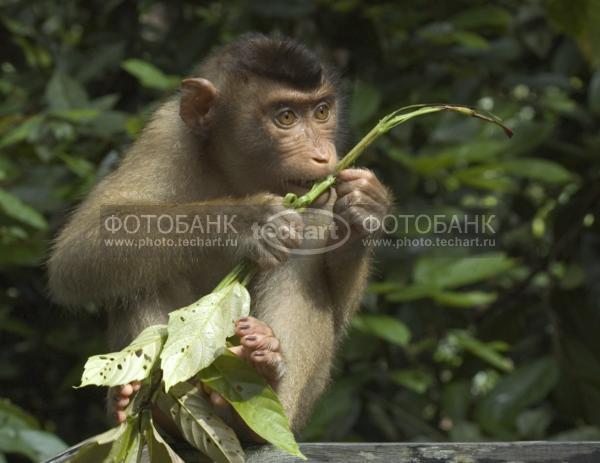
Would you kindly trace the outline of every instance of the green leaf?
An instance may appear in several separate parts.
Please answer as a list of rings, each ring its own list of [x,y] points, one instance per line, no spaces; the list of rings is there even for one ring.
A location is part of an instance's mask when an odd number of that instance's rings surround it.
[[[385,281],[381,282],[374,282],[370,283],[367,290],[376,294],[384,294],[400,290],[404,288],[404,284],[393,281]]]
[[[476,424],[466,421],[458,421],[454,422],[449,432],[449,436],[451,441],[456,442],[475,442],[482,441],[486,440],[480,431],[478,426]]]
[[[302,440],[307,441],[313,441],[333,434],[334,438],[340,431],[342,436],[346,434],[339,424],[344,422],[348,428],[348,422],[356,413],[360,407],[358,397],[359,392],[364,383],[370,380],[369,376],[359,371],[351,376],[346,376],[335,381],[318,400],[308,424],[301,433]]]
[[[0,399],[0,452],[13,453],[24,455],[33,460],[38,461],[47,459],[63,451],[67,446],[62,440],[50,433],[39,429],[39,425],[35,419],[19,407],[13,404],[8,399]]]
[[[12,194],[0,188],[0,208],[6,215],[35,228],[43,230],[47,228],[47,223],[43,216],[37,211]]]
[[[141,458],[144,442],[141,434],[139,430],[139,425],[136,420],[132,424],[128,426],[124,434],[113,443],[110,451],[106,460],[110,462],[129,463],[138,463],[142,461]]]
[[[442,289],[459,287],[485,281],[505,272],[515,266],[514,260],[507,257],[504,253],[495,252],[459,258],[426,257],[419,260],[416,265],[414,272],[414,279],[416,283],[433,285]]]
[[[251,12],[260,17],[273,18],[276,22],[277,18],[286,19],[294,19],[298,20],[303,17],[311,14],[315,9],[315,4],[314,0],[288,0],[285,2],[274,2],[270,0],[254,0],[248,4],[248,6]]]
[[[233,407],[246,424],[258,435],[289,454],[305,459],[300,450],[290,429],[288,421],[282,406],[276,394],[266,383],[263,377],[258,374],[252,365],[229,352],[228,352],[216,359],[212,365],[199,373],[198,378],[209,387],[223,396]]]
[[[75,455],[70,458],[69,463],[136,463],[140,461],[144,444],[144,440],[140,431],[140,421],[139,417],[129,417],[125,422],[116,427],[96,436],[90,438],[83,442],[81,446]]]
[[[15,429],[39,429],[39,424],[35,418],[20,407],[14,404],[9,399],[0,399],[0,422],[3,427]]]
[[[430,175],[442,172],[451,167],[458,166],[464,166],[470,163],[488,161],[500,155],[507,148],[507,141],[487,140],[478,140],[476,139],[456,146],[438,151],[431,155],[422,155],[410,158],[412,166],[416,171],[424,175]]]
[[[433,378],[431,374],[422,370],[412,369],[406,369],[402,370],[398,370],[390,372],[390,377],[395,383],[415,392],[419,394],[423,394],[430,388],[433,383]]]
[[[587,56],[594,65],[596,67],[600,66],[600,32],[597,26],[600,21],[600,4],[596,1],[588,1],[587,3],[585,35],[589,43],[587,46],[583,46],[582,49]]]
[[[40,114],[27,119],[22,123],[5,134],[0,140],[0,148],[4,148],[21,142],[29,139],[32,134],[38,131],[44,119]]]
[[[466,351],[478,357],[499,369],[505,371],[511,371],[513,368],[513,364],[512,360],[499,354],[495,348],[498,344],[494,343],[484,343],[470,335],[467,331],[459,330],[452,330],[449,335],[449,341],[459,346]]]
[[[600,115],[600,71],[595,71],[590,80],[588,86],[588,99],[587,99],[589,110],[596,115]]]
[[[95,165],[88,161],[88,160],[81,157],[77,157],[71,156],[63,153],[58,156],[68,167],[72,172],[79,176],[83,178],[93,178],[95,171]]]
[[[456,31],[452,36],[455,41],[459,44],[467,48],[478,50],[486,50],[490,48],[489,42],[482,36],[468,31]]]
[[[554,359],[548,357],[540,359],[525,366],[520,367],[512,373],[500,379],[494,388],[479,404],[476,410],[477,419],[484,430],[493,433],[500,429],[514,429],[517,416],[528,407],[544,399],[556,385],[558,378],[558,366]]]
[[[577,428],[561,432],[550,437],[549,440],[554,441],[600,441],[600,428],[595,426],[582,426]]]
[[[185,463],[183,459],[169,446],[154,426],[151,414],[152,413],[146,412],[148,416],[148,423],[146,427],[143,431],[148,448],[149,458],[150,462],[160,462],[181,463]]]
[[[122,64],[122,68],[137,78],[143,86],[160,90],[170,90],[176,88],[179,84],[179,78],[175,76],[170,76],[165,74],[152,64],[138,59],[127,59]]]
[[[552,411],[545,407],[541,407],[539,408],[530,410],[526,410],[519,414],[516,420],[517,429],[521,439],[528,440],[542,439],[546,434],[547,427],[552,423],[553,417]]]
[[[498,166],[504,172],[525,178],[539,181],[551,184],[558,183],[565,183],[574,179],[574,176],[566,169],[559,164],[555,162],[543,159],[533,158],[521,158],[499,163]]]
[[[408,286],[401,287],[386,295],[386,300],[394,302],[404,302],[421,299],[432,296],[438,292],[438,288],[431,285],[406,285]]]
[[[125,53],[125,40],[121,37],[116,37],[117,41],[107,43],[103,40],[101,46],[95,46],[93,51],[86,61],[84,66],[79,67],[77,74],[78,81],[86,82],[104,75],[109,71],[117,69]]]
[[[497,299],[497,293],[493,293],[478,291],[463,292],[441,291],[433,294],[433,299],[437,302],[444,305],[455,307],[469,308],[489,305]]]
[[[210,403],[199,389],[186,383],[180,383],[172,388],[170,393],[166,394],[161,391],[157,398],[158,404],[162,411],[171,416],[188,443],[202,452],[218,463],[244,463],[245,456],[240,443],[232,429],[224,423],[220,417],[215,413]]]
[[[451,178],[455,179],[465,185],[476,188],[500,192],[512,193],[518,190],[516,182],[511,178],[496,164],[488,164],[470,167],[456,172]]]
[[[402,322],[396,318],[384,315],[358,314],[351,320],[352,327],[362,332],[376,336],[387,341],[401,346],[405,346],[409,343],[411,335],[409,328]]]
[[[86,91],[80,83],[57,69],[53,75],[46,88],[45,97],[51,111],[64,111],[72,109],[84,108],[89,106],[89,100]]]
[[[89,438],[83,442],[76,454],[71,457],[70,463],[105,463],[114,443],[127,433],[130,433],[131,422],[129,420],[101,434]]]
[[[163,371],[163,378],[167,391],[175,384],[185,381],[193,376],[199,371],[212,363],[226,349],[226,339],[234,334],[235,328],[235,321],[249,314],[250,306],[250,295],[244,286],[236,282],[206,296],[189,306],[169,313],[168,330],[168,337],[161,355],[161,367]]]
[[[57,110],[51,112],[52,115],[70,122],[77,123],[86,123],[95,119],[101,114],[100,110],[92,108],[82,108],[80,109]]]
[[[118,386],[149,377],[154,368],[167,334],[167,329],[165,325],[153,325],[144,330],[124,349],[117,352],[90,357],[85,364],[80,387],[89,385],[110,386]]]
[[[466,419],[470,406],[471,395],[469,382],[465,380],[458,380],[445,385],[444,384],[441,400],[441,407],[444,415],[456,422]]]
[[[463,29],[478,29],[490,27],[494,27],[499,29],[503,29],[509,26],[511,22],[511,15],[505,8],[489,5],[484,6],[469,8],[453,16],[449,20],[456,28]]]
[[[26,456],[35,461],[42,461],[52,457],[65,450],[67,446],[62,440],[50,433],[44,431],[33,429],[17,429],[5,427],[3,423],[2,429],[0,429],[0,452],[13,453],[18,453]]]
[[[102,112],[85,126],[85,131],[89,130],[94,136],[99,137],[110,138],[116,134],[124,132],[126,129],[128,121],[128,117],[126,113],[119,111],[110,110]]]
[[[584,29],[587,20],[589,0],[546,0],[545,5],[550,19],[563,31],[572,36],[579,36]]]
[[[352,127],[358,127],[372,118],[379,109],[381,101],[381,95],[375,87],[361,81],[356,81],[353,92],[350,108],[349,120]]]

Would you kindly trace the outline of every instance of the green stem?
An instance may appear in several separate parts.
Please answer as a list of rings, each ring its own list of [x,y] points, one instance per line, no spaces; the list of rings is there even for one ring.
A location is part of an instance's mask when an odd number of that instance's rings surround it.
[[[292,209],[302,210],[311,204],[321,195],[334,185],[337,173],[350,167],[375,140],[393,128],[416,117],[442,111],[449,111],[476,118],[495,124],[501,127],[510,138],[513,132],[502,123],[500,119],[491,114],[483,114],[469,107],[441,104],[436,105],[413,105],[401,108],[389,114],[380,120],[377,125],[362,138],[336,165],[333,174],[320,181],[316,182],[306,194],[299,197],[291,192],[284,197],[284,204]],[[248,284],[257,272],[256,263],[245,260],[233,269],[216,287],[215,292],[237,281],[244,285]]]

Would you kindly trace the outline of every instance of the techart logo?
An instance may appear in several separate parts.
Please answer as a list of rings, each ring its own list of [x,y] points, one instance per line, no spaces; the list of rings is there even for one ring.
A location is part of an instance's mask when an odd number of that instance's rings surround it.
[[[347,221],[340,216],[328,210],[308,208],[301,213],[291,210],[286,210],[273,215],[263,224],[253,224],[252,229],[255,239],[261,240],[277,250],[294,255],[304,256],[322,254],[332,251],[344,245],[350,239],[351,228]],[[299,215],[302,221],[297,220]]]

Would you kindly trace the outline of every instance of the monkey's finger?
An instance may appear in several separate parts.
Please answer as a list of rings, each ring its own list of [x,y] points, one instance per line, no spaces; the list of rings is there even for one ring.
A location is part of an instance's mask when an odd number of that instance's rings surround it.
[[[117,411],[116,411],[114,415],[117,422],[119,424],[123,423],[126,420],[127,416],[125,412],[121,410]]]
[[[216,392],[212,391],[209,395],[211,403],[215,406],[220,407],[226,406],[228,403],[221,395]]]
[[[292,209],[286,209],[285,214],[281,214],[278,218],[280,218],[284,221],[288,223],[293,223],[301,227],[303,224],[303,219],[301,214],[297,212]]]
[[[278,352],[280,347],[279,341],[276,337],[272,336],[267,336],[258,334],[256,335],[252,335],[244,336],[241,340],[242,345],[247,348],[253,351],[256,350],[263,350],[273,352]]]
[[[357,192],[361,192],[369,197],[376,202],[385,204],[388,202],[387,193],[384,187],[378,184],[374,184],[364,178],[361,178],[343,182],[336,185],[336,190],[338,194],[338,200],[343,197],[355,191]]]
[[[302,241],[301,227],[294,224],[288,223],[282,223],[277,226],[277,235],[273,238],[274,243],[287,249],[294,249],[299,247]]]
[[[134,393],[134,389],[132,383],[121,386],[117,391],[117,394],[121,396],[127,397],[132,395]]]
[[[334,212],[338,214],[343,215],[347,210],[352,209],[363,210],[368,212],[368,215],[375,215],[377,216],[384,215],[387,208],[385,205],[375,201],[372,198],[357,191],[353,191],[338,199],[334,208]]]
[[[243,357],[244,353],[244,347],[243,345],[239,345],[237,346],[233,346],[229,348],[230,352],[239,357]]]
[[[214,406],[220,407],[227,406],[228,402],[218,393],[214,391],[207,385],[201,382],[201,387],[202,391],[206,394],[210,401]]]
[[[266,336],[274,336],[273,332],[269,325],[262,321],[252,316],[248,316],[240,319],[236,322],[235,333],[241,338],[247,335],[258,334]]]
[[[130,383],[133,389],[133,392],[138,392],[140,390],[141,386],[141,382],[139,381],[134,381]]]
[[[310,206],[312,208],[317,208],[326,209],[332,206],[335,202],[337,196],[335,188],[330,188],[325,192],[323,193],[313,201]]]
[[[381,225],[378,221],[373,221],[370,217],[377,217],[377,215],[373,215],[364,209],[354,206],[338,214],[350,227],[353,231],[360,234],[371,233],[378,231]]]
[[[283,377],[285,370],[285,366],[282,355],[278,352],[258,351],[252,352],[250,359],[253,364],[259,373],[265,377],[269,381],[274,382],[278,381]]]
[[[115,405],[117,409],[124,409],[129,405],[130,401],[130,399],[125,397],[124,398],[120,398],[116,400],[115,401]]]
[[[248,248],[245,254],[248,258],[257,264],[262,271],[268,271],[273,269],[282,263],[286,261],[288,256],[285,254],[288,252],[286,247],[280,244],[276,247],[267,243],[260,239],[259,241],[252,243]],[[275,243],[279,243],[274,237],[273,239]]]
[[[349,181],[362,178],[373,179],[371,178],[376,178],[375,174],[371,170],[364,168],[349,168],[343,170],[339,172],[336,178],[336,181],[343,182]]]

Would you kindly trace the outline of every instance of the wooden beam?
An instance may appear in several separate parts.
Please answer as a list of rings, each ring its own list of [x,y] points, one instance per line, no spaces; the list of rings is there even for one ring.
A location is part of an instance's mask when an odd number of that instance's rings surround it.
[[[600,463],[600,442],[541,442],[460,443],[300,443],[301,450],[308,459],[308,463],[522,463]],[[289,456],[271,446],[250,447],[246,451],[247,463],[298,463],[303,460]],[[76,450],[76,446],[45,463],[66,463]],[[186,448],[177,448],[178,453],[188,461],[198,462],[198,455]]]

